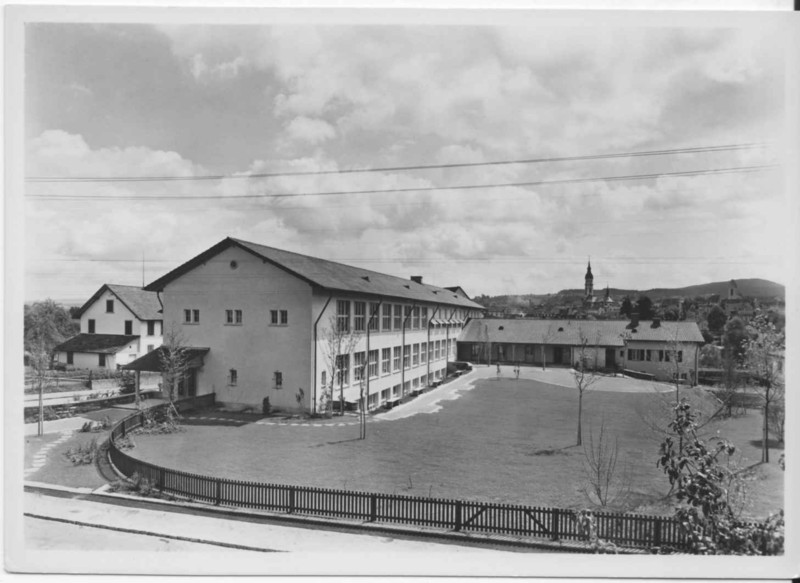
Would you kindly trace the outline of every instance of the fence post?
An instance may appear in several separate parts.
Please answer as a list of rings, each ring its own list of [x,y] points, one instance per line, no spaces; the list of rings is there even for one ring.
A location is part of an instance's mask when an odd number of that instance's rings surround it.
[[[159,470],[158,487],[160,492],[163,492],[164,486],[164,468],[160,466]]]
[[[463,502],[460,500],[456,500],[455,505],[455,531],[457,532],[461,531],[463,524],[462,514],[463,512]]]
[[[377,494],[370,494],[370,522],[376,522],[377,518]]]
[[[215,505],[219,506],[221,503],[221,489],[222,483],[221,481],[218,477],[215,481],[216,488],[215,497]]]
[[[661,519],[656,517],[654,525],[654,540],[653,542],[654,546],[659,547],[661,546],[661,535],[662,537],[661,528]]]
[[[293,513],[295,509],[295,489],[293,486],[289,486],[289,508],[288,512]]]
[[[560,520],[560,511],[557,507],[553,509],[552,534],[552,540],[559,540]]]

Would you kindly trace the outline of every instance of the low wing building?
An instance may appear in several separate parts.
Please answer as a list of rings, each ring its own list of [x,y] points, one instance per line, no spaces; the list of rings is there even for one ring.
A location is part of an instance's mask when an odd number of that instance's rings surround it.
[[[676,378],[695,384],[697,377],[699,348],[705,342],[696,322],[680,322],[609,320],[587,320],[487,319],[470,321],[460,335],[458,341],[458,360],[490,363],[577,366],[583,357],[584,365],[613,372],[617,371],[670,382]]]

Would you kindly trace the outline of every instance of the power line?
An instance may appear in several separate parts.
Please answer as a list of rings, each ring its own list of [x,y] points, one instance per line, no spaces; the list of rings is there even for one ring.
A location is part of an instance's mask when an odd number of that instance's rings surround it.
[[[239,199],[292,198],[308,196],[331,196],[421,192],[486,189],[518,187],[543,186],[562,184],[576,184],[596,182],[651,180],[668,177],[713,175],[754,172],[777,167],[777,164],[760,165],[650,174],[564,179],[491,184],[399,188],[293,193],[279,193],[232,195],[152,195],[148,196],[132,195],[67,195],[45,194],[27,194],[28,198],[56,201],[79,200],[133,200],[137,201],[158,200],[200,200],[219,199],[232,200]]]
[[[526,159],[483,162],[457,163],[370,168],[282,172],[229,175],[180,176],[104,177],[28,177],[25,181],[34,182],[135,182],[180,181],[247,180],[249,179],[300,176],[309,176],[402,171],[475,167],[572,161],[583,161],[601,159],[610,159],[626,157],[639,157],[732,151],[759,148],[768,144],[762,142],[747,143],[645,151]]]

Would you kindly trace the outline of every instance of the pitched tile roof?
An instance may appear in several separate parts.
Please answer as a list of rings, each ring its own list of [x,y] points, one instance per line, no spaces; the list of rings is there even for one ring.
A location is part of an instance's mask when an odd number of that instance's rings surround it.
[[[528,319],[472,319],[462,331],[458,340],[462,342],[485,342],[487,333],[489,342],[498,343],[507,343],[565,345],[580,345],[582,333],[591,345],[608,346],[624,346],[623,335],[627,333],[629,340],[666,342],[670,341],[687,342],[705,342],[696,322],[660,322],[659,326],[654,328],[651,321],[642,321],[634,328],[630,328],[630,322],[626,320],[553,320]]]
[[[134,341],[138,340],[139,336],[131,335],[97,334],[80,333],[55,347],[55,351],[68,352],[103,353],[112,354]]]
[[[147,291],[141,287],[115,284],[105,284],[80,308],[80,316],[106,291],[111,291],[139,320],[160,320],[164,317],[160,312],[162,308],[156,293],[152,291]]]
[[[163,365],[162,354],[168,349],[162,345],[131,362],[120,367],[127,370],[132,370],[158,372],[163,372]],[[186,347],[185,352],[186,360],[191,368],[193,362],[196,362],[209,352],[210,348]]]
[[[330,290],[352,292],[411,300],[445,304],[473,309],[484,309],[481,305],[450,290],[344,264],[278,249],[228,237],[221,242],[143,288],[149,291],[161,291],[166,284],[206,261],[230,246],[237,246],[257,256],[314,285]]]

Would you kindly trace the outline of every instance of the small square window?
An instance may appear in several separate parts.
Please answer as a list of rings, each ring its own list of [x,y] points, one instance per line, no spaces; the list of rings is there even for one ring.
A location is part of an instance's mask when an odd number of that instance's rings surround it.
[[[234,319],[233,310],[226,310],[226,323],[228,324],[232,324],[234,323]]]
[[[191,310],[185,308],[184,313],[184,323],[191,323]]]
[[[238,381],[238,373],[236,369],[230,369],[229,371],[229,375],[228,384],[231,386],[236,386]]]
[[[195,323],[199,323],[200,317],[199,315],[200,313],[198,309],[196,309],[192,311],[193,315],[193,322]]]
[[[276,389],[280,389],[282,388],[283,380],[282,372],[280,371],[275,371],[274,375],[275,379],[275,383]]]
[[[283,325],[288,325],[288,311],[286,310],[280,310],[280,324]]]
[[[270,313],[270,324],[273,325],[277,325],[279,322],[279,314],[278,310],[271,310]]]
[[[235,315],[235,323],[241,325],[243,322],[243,311],[241,310],[235,310],[234,317]]]

